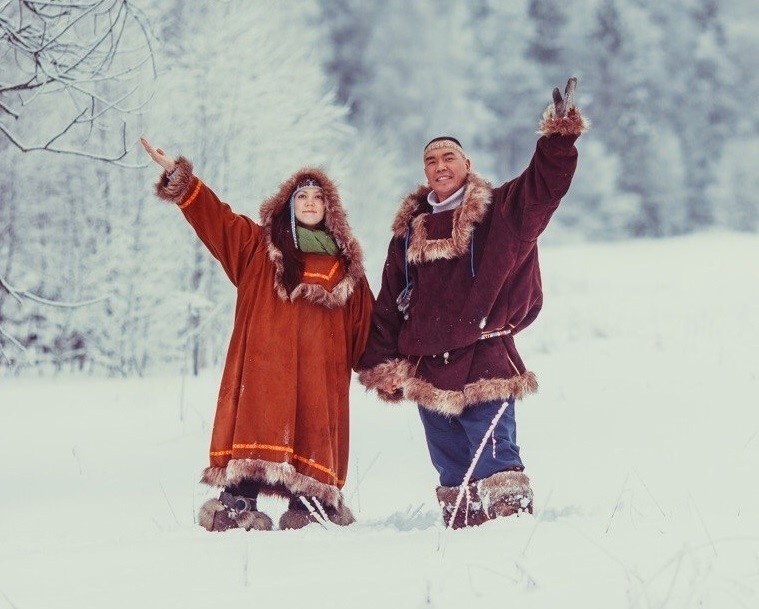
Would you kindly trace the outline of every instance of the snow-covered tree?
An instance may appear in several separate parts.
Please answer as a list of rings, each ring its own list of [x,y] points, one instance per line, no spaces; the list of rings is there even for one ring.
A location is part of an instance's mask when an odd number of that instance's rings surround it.
[[[471,27],[475,33],[474,52],[471,62],[470,96],[481,101],[487,110],[486,116],[474,127],[476,131],[475,141],[487,160],[486,173],[501,181],[522,171],[526,165],[534,148],[538,119],[550,100],[550,89],[545,84],[540,64],[529,57],[529,41],[534,35],[535,23],[527,17],[527,0],[505,3],[488,0],[481,0],[471,5]]]
[[[540,73],[546,84],[553,86],[568,77],[566,72],[568,55],[573,43],[568,40],[568,28],[569,18],[567,4],[559,0],[528,0],[527,16],[533,25],[526,52],[528,58],[540,65],[541,69]]]
[[[759,228],[759,173],[756,169],[756,160],[759,156],[759,138],[737,138],[726,145],[720,164],[717,167],[717,180],[708,190],[707,195],[713,205],[715,218],[719,224],[736,230],[756,232]]]
[[[660,41],[662,51],[660,57],[669,77],[659,83],[662,94],[659,100],[661,110],[660,121],[671,126],[679,138],[685,173],[686,228],[697,229],[713,223],[714,210],[706,195],[707,187],[715,178],[715,167],[722,153],[722,148],[734,125],[735,108],[730,93],[735,75],[726,51],[727,43],[717,2],[713,0],[680,0],[667,3],[651,3],[649,10],[658,27],[662,29]]]
[[[330,44],[326,46],[324,59],[327,72],[334,80],[338,99],[350,109],[350,116],[355,117],[361,114],[361,99],[355,95],[360,84],[370,78],[369,66],[365,56],[366,50],[371,37],[381,3],[374,0],[319,0],[320,12],[319,20],[326,33],[326,38]]]

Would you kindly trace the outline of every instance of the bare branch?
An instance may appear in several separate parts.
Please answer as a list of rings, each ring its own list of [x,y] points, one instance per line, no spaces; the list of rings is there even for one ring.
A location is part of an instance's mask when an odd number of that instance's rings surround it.
[[[122,125],[147,104],[153,92],[140,93],[149,70],[153,78],[157,73],[152,45],[152,37],[145,14],[133,5],[134,0],[20,0],[0,4],[0,56],[9,66],[0,83],[0,133],[22,151],[41,150],[117,162],[128,154],[123,128],[116,132],[113,123]],[[106,134],[97,150],[91,136],[95,128]],[[56,95],[71,96],[72,106],[56,104]],[[29,132],[38,134],[39,141],[27,142]]]
[[[111,296],[103,296],[93,299],[85,301],[74,302],[56,301],[43,298],[24,290],[21,295],[35,302],[57,308],[80,308],[108,300]]]
[[[19,302],[23,301],[22,300],[21,296],[6,282],[2,276],[0,276],[0,285],[13,297]]]
[[[106,155],[98,153],[92,153],[85,151],[72,148],[60,148],[48,147],[40,145],[25,145],[0,123],[0,129],[11,142],[16,147],[23,152],[42,151],[71,155],[118,164],[117,161],[121,160],[128,154],[129,150],[125,148],[117,154],[111,155]]]
[[[0,103],[0,110],[1,110],[9,114],[15,118],[18,119],[19,117],[18,113],[15,112],[1,102]]]
[[[5,337],[13,344],[22,351],[26,351],[26,347],[22,344],[15,338],[11,335],[2,329],[0,325],[0,333]]]
[[[111,296],[103,296],[85,301],[73,302],[58,301],[44,298],[26,290],[15,288],[8,283],[7,280],[0,276],[0,285],[10,294],[20,301],[23,297],[38,303],[59,308],[78,308],[95,304],[107,300]]]
[[[84,109],[80,114],[72,119],[68,126],[67,126],[61,131],[52,138],[48,143],[44,145],[44,148],[47,149],[51,146],[53,142],[64,135],[77,123],[79,119],[87,113],[87,109]]]

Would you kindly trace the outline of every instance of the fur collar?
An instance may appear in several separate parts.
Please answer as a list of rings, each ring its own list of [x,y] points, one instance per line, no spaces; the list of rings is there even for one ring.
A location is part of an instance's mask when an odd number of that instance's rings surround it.
[[[314,168],[305,168],[298,171],[291,177],[281,184],[276,194],[264,201],[260,209],[260,216],[269,258],[275,268],[274,290],[282,300],[294,300],[301,297],[315,304],[329,308],[336,308],[344,305],[365,274],[361,248],[351,231],[347,219],[337,188],[322,170]],[[325,226],[335,240],[346,266],[346,274],[331,292],[318,285],[302,283],[297,286],[289,296],[282,282],[284,269],[282,252],[272,244],[271,231],[273,218],[288,205],[291,194],[299,182],[306,178],[316,179],[322,186],[325,199]]]
[[[407,227],[411,225],[411,237],[408,249],[408,262],[417,264],[442,259],[451,259],[464,255],[468,250],[474,226],[483,220],[492,201],[492,185],[472,171],[467,179],[463,203],[453,211],[453,225],[451,237],[443,239],[427,239],[425,221],[430,212],[424,211],[428,206],[426,199],[431,190],[428,186],[421,186],[403,200],[392,226],[394,236],[403,238]]]

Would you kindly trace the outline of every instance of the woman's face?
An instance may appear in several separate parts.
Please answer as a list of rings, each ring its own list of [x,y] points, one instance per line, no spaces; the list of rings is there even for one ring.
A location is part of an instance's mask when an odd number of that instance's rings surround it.
[[[321,223],[325,215],[325,207],[324,196],[321,188],[317,187],[306,187],[299,190],[295,196],[294,203],[295,217],[298,222],[307,227],[314,227]]]

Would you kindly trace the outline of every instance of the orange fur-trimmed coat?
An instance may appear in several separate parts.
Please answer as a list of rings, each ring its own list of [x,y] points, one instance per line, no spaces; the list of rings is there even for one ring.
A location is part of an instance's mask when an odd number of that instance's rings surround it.
[[[373,297],[364,273],[361,248],[352,234],[335,185],[320,169],[302,169],[281,185],[278,192],[261,205],[261,224],[234,212],[194,175],[190,162],[180,156],[170,181],[164,173],[156,187],[158,196],[177,204],[204,244],[219,261],[237,290],[235,319],[220,388],[210,448],[210,465],[203,471],[202,480],[211,485],[228,486],[249,478],[260,483],[265,494],[314,496],[327,506],[339,506],[347,472],[349,441],[349,387],[351,372],[363,351],[369,333]],[[337,243],[340,255],[303,254],[305,266],[301,283],[289,294],[283,284],[283,253],[272,243],[272,218],[288,210],[289,199],[297,184],[305,178],[315,178],[322,186],[325,199],[325,227]]]

